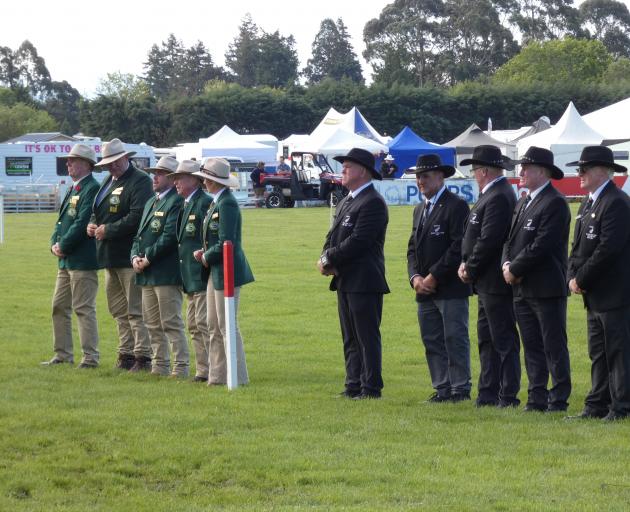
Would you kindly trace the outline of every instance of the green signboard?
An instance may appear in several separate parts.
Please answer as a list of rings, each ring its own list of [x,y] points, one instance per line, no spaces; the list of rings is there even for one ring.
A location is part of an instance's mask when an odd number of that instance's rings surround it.
[[[5,163],[6,175],[11,176],[32,176],[32,157],[5,157]]]

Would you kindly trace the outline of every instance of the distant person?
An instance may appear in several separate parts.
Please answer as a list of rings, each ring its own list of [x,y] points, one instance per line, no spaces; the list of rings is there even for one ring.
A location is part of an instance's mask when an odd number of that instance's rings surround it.
[[[152,193],[151,180],[146,173],[136,168],[128,158],[136,152],[126,151],[124,144],[116,138],[103,145],[102,153],[103,159],[94,167],[103,167],[109,170],[110,175],[103,181],[94,201],[92,216],[87,227],[88,236],[96,238],[97,260],[100,268],[105,268],[105,280],[108,308],[117,324],[119,339],[117,368],[126,370],[142,368],[151,360],[151,347],[148,333],[142,318],[142,295],[141,288],[135,284],[134,273],[129,256],[134,237],[137,232],[144,206]]]
[[[567,163],[568,166],[577,166],[582,188],[588,192],[580,207],[576,218],[574,238],[569,261],[569,288],[574,293],[582,295],[587,314],[588,352],[591,362],[591,389],[586,397],[584,408],[580,414],[572,417],[579,419],[600,418],[611,421],[627,418],[630,413],[630,262],[630,201],[626,193],[620,190],[612,179],[615,172],[627,173],[627,169],[615,163],[611,149],[604,146],[591,146],[583,148],[579,161]]]
[[[382,374],[382,348],[380,327],[384,294],[390,292],[385,278],[384,245],[388,219],[388,211],[385,201],[372,184],[372,179],[381,180],[381,175],[375,168],[375,158],[369,151],[353,147],[345,156],[334,157],[336,161],[342,163],[342,183],[350,192],[337,206],[335,220],[327,235],[317,267],[322,275],[331,276],[330,290],[337,292],[338,310],[341,327],[346,374],[344,391],[339,396],[355,399],[377,399],[381,397],[383,385]]]
[[[137,370],[149,370],[155,375],[170,376],[180,378],[187,377],[189,372],[189,350],[182,315],[182,298],[176,228],[178,217],[183,200],[177,193],[171,176],[178,168],[178,161],[169,155],[161,158],[155,166],[145,170],[153,175],[153,188],[154,194],[146,203],[136,236],[130,252],[136,283],[142,290],[143,319],[150,336],[152,355],[151,365],[146,364]],[[171,355],[173,360],[171,369]]]
[[[394,158],[391,154],[387,154],[384,159],[381,165],[381,174],[384,179],[396,179],[396,174],[398,170],[398,166],[394,162]]]
[[[79,337],[83,356],[78,368],[84,369],[97,367],[99,363],[99,338],[96,314],[96,300],[98,285],[96,247],[94,238],[88,237],[86,231],[92,211],[92,204],[99,188],[98,182],[92,175],[92,171],[97,161],[94,148],[83,144],[76,144],[66,157],[68,173],[73,182],[61,203],[58,219],[51,240],[51,252],[58,260],[58,269],[52,305],[53,343],[54,357],[42,365],[53,365],[74,362],[72,327],[72,312],[77,318]]]
[[[265,173],[265,165],[263,161],[259,161],[254,169],[250,175],[250,178],[252,182],[253,190],[255,198],[255,204],[257,208],[264,206],[265,196],[265,190],[266,188],[262,181]]]
[[[469,211],[467,202],[449,191],[444,181],[456,173],[454,166],[443,165],[438,154],[419,155],[415,168],[407,172],[415,174],[418,187],[424,198],[423,202],[415,207],[413,215],[413,225],[407,251],[408,280],[416,295],[418,320],[434,393],[428,402],[457,402],[470,399],[471,379],[468,315],[469,296],[473,293],[470,285],[459,280],[457,273],[461,258],[461,246],[464,227]]]
[[[520,404],[517,395],[520,389],[521,370],[519,357],[520,343],[515,321],[512,299],[512,289],[504,280],[501,269],[502,247],[509,233],[512,215],[516,202],[516,196],[511,185],[502,173],[510,161],[500,153],[498,146],[482,145],[474,148],[472,158],[462,160],[461,165],[472,165],[471,171],[479,187],[480,196],[471,210],[466,223],[462,245],[462,262],[457,273],[463,282],[472,284],[478,296],[478,312],[477,331],[480,368],[476,406],[514,407]]]
[[[194,256],[207,270],[208,279],[207,292],[208,321],[210,340],[210,362],[208,385],[225,385],[227,381],[227,337],[224,298],[223,247],[224,241],[231,241],[233,245],[234,269],[234,300],[236,316],[236,328],[237,380],[239,385],[247,384],[249,379],[243,342],[238,322],[238,313],[241,287],[255,280],[242,247],[242,218],[238,204],[230,189],[238,186],[238,180],[230,174],[229,162],[219,158],[205,158],[199,172],[194,175],[203,179],[208,192],[212,195],[213,201],[204,220],[203,227],[203,248],[195,251]]]
[[[280,155],[276,169],[277,174],[278,173],[283,172],[290,172],[290,167],[287,163],[286,165],[283,155]]]
[[[208,382],[210,358],[209,360],[210,343],[207,318],[207,284],[208,276],[202,264],[194,258],[194,252],[203,247],[203,222],[212,201],[210,196],[203,190],[203,180],[194,174],[200,171],[200,163],[190,160],[183,160],[179,165],[175,173],[170,176],[174,181],[178,193],[184,200],[177,219],[177,234],[180,270],[183,290],[187,297],[186,315],[188,330],[190,334],[196,358],[195,382]]]
[[[503,249],[502,266],[504,279],[512,288],[514,300],[514,309],[522,340],[526,372],[528,377],[528,398],[525,411],[559,412],[566,411],[571,390],[570,361],[567,341],[566,322],[568,289],[567,284],[568,244],[571,216],[567,202],[563,195],[551,184],[551,180],[561,180],[565,175],[554,163],[553,153],[547,149],[531,146],[521,160],[514,163],[520,163],[520,186],[529,190],[528,194],[519,200],[514,210],[509,235]],[[550,375],[552,386],[548,389]]]

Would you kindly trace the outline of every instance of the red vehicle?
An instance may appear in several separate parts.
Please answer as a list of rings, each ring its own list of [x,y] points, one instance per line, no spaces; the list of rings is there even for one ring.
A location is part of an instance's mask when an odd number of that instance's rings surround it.
[[[329,204],[336,205],[339,200],[349,193],[341,184],[341,176],[334,173],[324,155],[304,152],[293,152],[291,156],[291,170],[274,174],[266,174],[261,178],[261,183],[267,186],[271,186],[272,190],[268,193],[265,201],[268,208],[293,207],[296,200],[316,201],[318,202],[325,201]]]

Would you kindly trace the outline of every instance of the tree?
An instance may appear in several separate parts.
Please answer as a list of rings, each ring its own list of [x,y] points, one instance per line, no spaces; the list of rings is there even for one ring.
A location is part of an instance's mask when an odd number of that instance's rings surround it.
[[[364,83],[361,66],[356,55],[351,46],[349,35],[342,19],[338,18],[336,23],[330,18],[326,18],[320,23],[320,28],[312,44],[312,57],[308,61],[303,73],[309,84],[317,83],[326,78],[331,78],[335,80],[339,80],[346,77],[357,83]]]
[[[374,68],[374,81],[390,84],[398,81],[423,86],[440,81],[435,72],[436,58],[440,51],[437,38],[444,12],[443,0],[395,0],[385,7],[378,18],[370,20],[364,27],[363,37],[366,47],[363,55]]]
[[[14,51],[7,47],[0,47],[0,83],[7,86],[12,89],[20,87],[28,91],[34,99],[43,100],[47,94],[51,91],[52,85],[52,81],[50,75],[43,58],[39,56],[37,50],[30,41],[26,40]]]
[[[263,33],[259,39],[259,57],[256,68],[256,85],[261,85],[273,87],[280,87],[295,83],[298,75],[298,59],[295,47],[295,41],[293,36],[283,37],[277,31],[273,33]]]
[[[239,34],[229,46],[225,56],[226,66],[233,72],[237,83],[245,87],[251,87],[257,84],[257,80],[258,64],[260,56],[260,47],[259,42],[260,30],[253,21],[250,14],[246,14],[239,28]]]
[[[11,138],[30,132],[48,132],[57,130],[58,126],[55,120],[46,112],[22,103],[17,103],[11,106],[0,105],[0,141],[4,141]]]
[[[115,97],[125,100],[135,101],[150,95],[149,85],[146,81],[130,73],[124,73],[117,71],[111,73],[107,73],[105,78],[101,78],[96,88],[96,93],[99,95]]]
[[[147,60],[144,64],[145,74],[144,78],[148,85],[152,95],[158,98],[166,98],[175,91],[181,75],[181,71],[185,53],[185,48],[181,40],[178,40],[173,33],[170,33],[166,41],[161,42],[161,48],[154,44],[149,52]]]
[[[511,20],[520,30],[524,45],[531,41],[544,41],[561,38],[565,36],[582,37],[586,35],[581,28],[581,19],[579,11],[573,5],[573,0],[517,0],[517,11],[512,15]]]
[[[589,83],[600,81],[604,73],[613,59],[601,41],[589,40],[579,40],[568,38],[564,40],[547,41],[543,43],[535,42],[530,43],[516,56],[499,69],[494,76],[494,81],[498,83],[560,83],[566,81]]]
[[[42,107],[58,122],[60,132],[71,134],[78,132],[80,127],[80,105],[81,94],[66,81],[58,82],[53,80]]]
[[[202,93],[207,82],[214,80],[227,78],[223,68],[214,65],[212,57],[204,45],[201,41],[197,41],[197,43],[186,50],[180,83],[178,89],[183,93],[191,95],[197,95]]]
[[[607,83],[630,82],[630,59],[624,57],[620,57],[609,65],[602,78],[602,83]]]
[[[603,42],[611,53],[616,57],[625,56],[630,56],[630,13],[626,5],[615,0],[587,0],[579,6],[579,10],[586,28],[592,37]]]

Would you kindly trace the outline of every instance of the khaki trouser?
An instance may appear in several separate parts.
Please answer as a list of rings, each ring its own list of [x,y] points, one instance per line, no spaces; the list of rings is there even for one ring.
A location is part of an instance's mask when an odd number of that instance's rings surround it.
[[[164,285],[160,286],[142,286],[143,317],[150,336],[152,352],[152,373],[166,375],[170,374],[170,364],[169,341],[173,357],[173,365],[172,374],[183,377],[187,376],[189,371],[189,350],[182,315],[182,307],[183,297],[179,286],[171,285]]]
[[[210,361],[209,384],[227,384],[226,336],[224,294],[223,290],[214,290],[212,278],[208,279],[207,295],[208,317],[208,326],[210,341],[209,357]],[[243,343],[238,322],[238,309],[240,293],[240,287],[234,287],[234,293],[236,341],[238,385],[243,385],[249,382]]]
[[[118,351],[119,355],[129,355],[137,357],[151,357],[151,347],[148,332],[142,317],[142,295],[141,288],[135,284],[135,274],[132,268],[105,268],[105,275],[106,293],[109,312],[117,323],[119,339],[119,346]]]
[[[57,358],[63,361],[73,361],[72,318],[72,311],[76,313],[81,347],[83,352],[82,362],[97,365],[99,361],[99,354],[98,347],[99,339],[96,315],[96,299],[98,288],[98,276],[96,270],[74,270],[58,269],[56,283],[52,303],[53,342],[53,348]]]
[[[196,370],[195,375],[207,379],[209,371],[209,337],[207,321],[207,309],[206,292],[196,292],[187,294],[187,324],[191,337],[195,353],[196,361]]]

